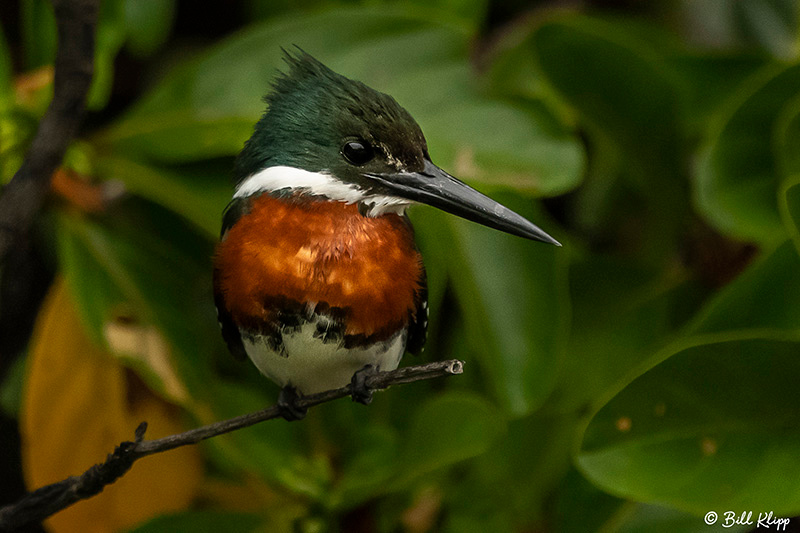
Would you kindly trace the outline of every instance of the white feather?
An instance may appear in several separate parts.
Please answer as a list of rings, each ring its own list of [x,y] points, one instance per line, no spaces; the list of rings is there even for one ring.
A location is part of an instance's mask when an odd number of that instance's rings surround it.
[[[348,349],[335,342],[326,342],[314,336],[318,326],[314,321],[303,324],[297,331],[281,334],[286,355],[279,353],[272,349],[266,339],[260,336],[244,336],[243,340],[246,352],[255,365],[263,374],[282,387],[291,384],[304,394],[310,394],[344,386],[349,384],[354,373],[368,364],[376,365],[382,372],[396,369],[405,349],[406,334],[404,330],[385,342],[379,342],[370,346]]]
[[[375,217],[388,213],[404,214],[405,210],[412,202],[406,199],[392,196],[369,194],[353,184],[344,183],[327,172],[312,172],[289,166],[272,166],[264,169],[250,176],[241,182],[234,194],[234,198],[242,198],[266,192],[272,192],[284,189],[297,190],[302,190],[314,196],[321,196],[348,204],[361,203],[368,206],[367,216]]]

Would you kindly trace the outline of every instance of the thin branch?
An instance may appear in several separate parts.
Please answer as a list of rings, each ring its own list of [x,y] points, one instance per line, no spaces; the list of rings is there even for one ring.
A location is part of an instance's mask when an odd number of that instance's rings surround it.
[[[279,407],[274,405],[265,409],[155,440],[143,440],[147,425],[145,421],[135,430],[135,440],[123,442],[109,455],[104,463],[96,464],[84,473],[41,488],[29,493],[16,503],[0,508],[0,531],[10,531],[28,524],[42,520],[82,499],[87,499],[101,492],[104,487],[114,482],[127,472],[137,459],[192,444],[281,416]],[[372,390],[385,389],[392,385],[401,384],[463,373],[463,362],[456,360],[449,360],[401,368],[387,372],[379,372],[365,378],[365,386]],[[352,390],[349,386],[300,397],[297,403],[299,407],[308,408],[350,395]]]
[[[23,163],[7,186],[2,189],[0,196],[0,265],[15,241],[29,230],[44,201],[53,173],[61,162],[67,147],[75,135],[84,115],[86,97],[92,80],[95,40],[95,30],[100,0],[52,0],[56,17],[58,36],[58,46],[55,64],[53,98],[41,122]]]

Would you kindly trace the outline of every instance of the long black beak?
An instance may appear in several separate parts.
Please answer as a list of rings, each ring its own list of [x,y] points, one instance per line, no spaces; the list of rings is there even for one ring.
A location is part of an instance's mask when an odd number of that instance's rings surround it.
[[[477,223],[514,235],[559,246],[561,244],[537,226],[521,216],[465,184],[439,168],[426,159],[424,169],[420,172],[404,172],[385,174],[366,174],[367,177],[376,182],[391,195],[426,204]]]

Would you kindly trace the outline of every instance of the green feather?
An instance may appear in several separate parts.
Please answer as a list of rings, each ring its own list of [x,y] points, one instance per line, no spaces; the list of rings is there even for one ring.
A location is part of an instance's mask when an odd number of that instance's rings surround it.
[[[236,177],[241,180],[267,167],[282,165],[295,167],[314,172],[329,171],[340,180],[362,184],[364,171],[383,171],[396,169],[398,164],[409,170],[421,169],[427,156],[427,146],[420,128],[411,115],[390,96],[336,73],[299,48],[295,53],[284,51],[284,59],[290,69],[276,79],[269,94],[265,98],[268,108],[256,125],[253,135],[247,142],[236,163]],[[358,139],[368,141],[376,150],[379,156],[363,167],[355,167],[344,160],[340,152],[344,143]]]

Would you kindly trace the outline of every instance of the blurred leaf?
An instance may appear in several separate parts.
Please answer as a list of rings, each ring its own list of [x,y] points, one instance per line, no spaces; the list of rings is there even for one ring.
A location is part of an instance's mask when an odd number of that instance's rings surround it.
[[[218,169],[207,164],[202,168],[194,168],[183,171],[152,167],[126,159],[110,157],[101,157],[95,161],[98,176],[122,181],[129,191],[161,205],[183,216],[203,230],[210,238],[217,239],[221,223],[222,213],[233,192],[233,188]]]
[[[389,485],[393,488],[399,488],[436,470],[482,454],[499,438],[503,431],[504,425],[495,408],[479,396],[465,391],[453,391],[429,398],[415,413],[408,433],[403,440],[402,448],[395,462],[398,475]]]
[[[486,180],[552,195],[577,185],[584,160],[577,142],[555,126],[554,120],[543,112],[529,113],[479,96],[468,65],[468,32],[451,24],[438,23],[421,7],[385,7],[348,8],[276,19],[235,36],[171,74],[140,103],[134,111],[96,140],[140,158],[172,162],[202,159],[237,153],[263,110],[262,98],[282,64],[280,47],[297,44],[339,72],[364,81],[398,99],[418,119],[424,130],[429,130],[430,150],[439,163],[467,179]]]
[[[12,94],[13,86],[12,88],[13,75],[12,60],[11,53],[6,40],[4,33],[0,27],[0,111],[4,111]]]
[[[683,83],[681,87],[687,111],[682,119],[686,122],[685,127],[693,137],[707,136],[709,121],[724,108],[727,102],[743,82],[769,64],[769,59],[757,53],[734,53],[726,54],[702,52],[692,49],[686,50],[682,48],[672,56],[667,58],[672,68],[679,72]]]
[[[87,101],[87,107],[91,110],[98,110],[104,108],[111,95],[114,76],[114,62],[117,55],[126,38],[126,32],[124,6],[124,0],[102,0],[100,4],[96,34],[93,77]]]
[[[707,533],[711,528],[704,520],[703,516],[688,513],[678,510],[658,505],[638,504],[628,504],[623,516],[619,517],[618,527],[613,530],[619,533],[671,533],[675,532],[688,533]],[[747,525],[726,524],[724,515],[719,512],[720,516],[717,527],[722,526],[724,530],[736,533],[743,533],[752,530],[751,526]]]
[[[650,158],[659,162],[675,153],[678,141],[676,134],[681,113],[677,89],[680,78],[663,64],[662,52],[653,44],[640,38],[641,29],[621,22],[614,23],[583,17],[563,18],[542,25],[533,33],[531,42],[539,64],[549,81],[570,104],[581,113],[582,117],[594,131],[611,136],[633,160],[642,165]]]
[[[18,418],[18,414],[21,408],[22,395],[26,370],[26,357],[18,356],[5,371],[5,375],[0,383],[0,409],[8,418]]]
[[[570,299],[572,303],[572,329],[561,379],[548,406],[552,408],[580,410],[605,400],[606,392],[677,335],[680,329],[693,315],[702,301],[705,292],[699,284],[683,280],[675,275],[665,277],[657,270],[630,260],[598,255],[590,255],[574,262],[570,267]]]
[[[32,489],[78,474],[100,461],[121,442],[132,438],[134,430],[143,419],[148,421],[148,438],[158,438],[185,430],[176,408],[157,397],[112,357],[87,338],[72,299],[64,283],[60,281],[53,286],[40,315],[33,340],[20,422],[23,442],[22,449],[24,472],[27,485]],[[194,498],[203,473],[202,463],[197,448],[187,447],[165,454],[159,454],[139,463],[121,479],[96,496],[55,515],[46,522],[50,531],[113,531],[131,526],[147,518],[186,507]]]
[[[383,492],[386,485],[398,471],[397,459],[399,450],[398,435],[391,427],[384,425],[375,425],[365,428],[359,432],[359,448],[352,453],[342,468],[341,476],[331,495],[331,504],[342,509],[353,508]]]
[[[217,467],[223,471],[234,473],[239,472],[255,473],[271,484],[277,484],[298,494],[319,500],[330,481],[330,473],[325,465],[320,465],[307,456],[302,426],[298,424],[288,424],[278,419],[260,424],[210,440],[206,445],[210,451]],[[213,398],[212,407],[215,419],[225,419],[261,409],[273,402],[262,390],[217,380],[209,382],[209,396]]]
[[[132,319],[141,324],[156,326],[165,337],[172,349],[166,365],[175,369],[192,396],[203,390],[211,354],[222,347],[215,322],[209,284],[211,244],[190,231],[178,218],[154,205],[129,202],[118,207],[115,216],[106,218],[102,224],[87,218],[66,215],[60,216],[58,242],[61,265],[79,310],[95,342],[105,345],[108,326],[120,317]],[[164,374],[159,364],[150,369],[160,380],[147,382],[165,394],[170,375]]]
[[[505,411],[513,416],[522,416],[536,409],[551,392],[563,354],[569,322],[569,301],[566,282],[566,254],[563,249],[510,236],[449,215],[440,214],[441,220],[452,232],[448,246],[441,248],[440,253],[446,254],[454,289],[468,328],[472,350],[481,364],[481,371]],[[496,198],[515,211],[532,220],[537,218],[529,203],[509,195]]]
[[[619,521],[620,514],[624,513],[631,504],[604,492],[590,482],[573,467],[569,469],[560,486],[556,498],[556,521],[552,529],[561,533],[578,533],[616,531],[616,529],[608,526]],[[582,511],[576,513],[577,508]]]
[[[536,414],[532,416],[510,421],[507,432],[486,452],[471,462],[470,469],[450,478],[449,485],[445,487],[445,501],[452,514],[459,519],[456,524],[467,518],[482,524],[489,516],[491,521],[505,521],[515,526],[501,529],[507,531],[529,531],[549,519],[552,495],[569,469],[578,420],[573,415],[553,416]],[[582,515],[586,515],[589,510],[582,507]]]
[[[704,153],[698,170],[695,191],[695,201],[699,210],[721,231],[737,238],[767,244],[776,244],[787,236],[778,214],[777,191],[780,181],[780,170],[775,159],[775,136],[776,120],[788,102],[800,93],[800,65],[778,69],[770,68],[749,80],[729,106],[729,110]]]
[[[728,340],[718,336],[718,341],[687,342],[672,356],[635,380],[599,411],[588,426],[577,460],[580,469],[595,483],[610,493],[646,502],[659,502],[701,514],[711,509],[770,509],[780,517],[800,511],[797,483],[800,471],[794,458],[800,451],[800,435],[796,422],[800,416],[800,389],[793,384],[800,370],[797,341],[754,339]]]
[[[781,209],[785,224],[793,240],[796,249],[800,254],[800,174],[795,178],[787,181],[783,188],[780,198],[781,202]]]
[[[129,533],[172,533],[178,531],[190,531],[194,533],[239,533],[263,531],[260,527],[262,523],[262,519],[258,515],[242,513],[217,511],[190,511],[169,515],[159,516],[129,531]]]
[[[797,56],[798,18],[798,8],[795,0],[705,0],[701,2],[690,0],[682,0],[683,23],[687,26],[693,37],[712,45],[737,46],[755,45],[768,51],[775,56],[789,59]]]
[[[778,203],[782,220],[794,242],[797,249],[800,254],[800,95],[785,106],[781,115],[778,120],[777,135],[777,155],[781,173],[784,178],[778,196]]]
[[[762,329],[771,330],[800,331],[800,257],[791,242],[787,241],[772,253],[765,256],[751,266],[733,282],[717,293],[709,302],[690,326],[689,331],[698,334]]]
[[[125,24],[128,30],[128,39],[126,45],[129,51],[136,57],[146,57],[154,53],[165,43],[169,36],[174,22],[176,10],[176,0],[124,0],[124,8]]]
[[[21,0],[20,5],[21,31],[24,62],[24,70],[31,70],[46,65],[54,64],[57,40],[57,32],[55,18],[51,2],[44,0]]]
[[[578,191],[578,219],[593,225],[599,218],[595,213],[613,213],[612,222],[620,226],[609,233],[627,232],[624,238],[633,241],[641,257],[653,264],[664,264],[683,232],[689,206],[683,154],[684,81],[679,70],[672,67],[667,59],[673,52],[672,42],[656,28],[626,21],[611,21],[579,16],[559,16],[535,29],[527,43],[533,49],[540,69],[560,99],[577,112],[579,122],[587,131],[593,160],[590,168],[589,187]],[[621,187],[625,194],[620,201],[615,198]],[[623,178],[626,182],[614,183],[616,176]],[[597,234],[601,228],[594,227],[591,232]]]

